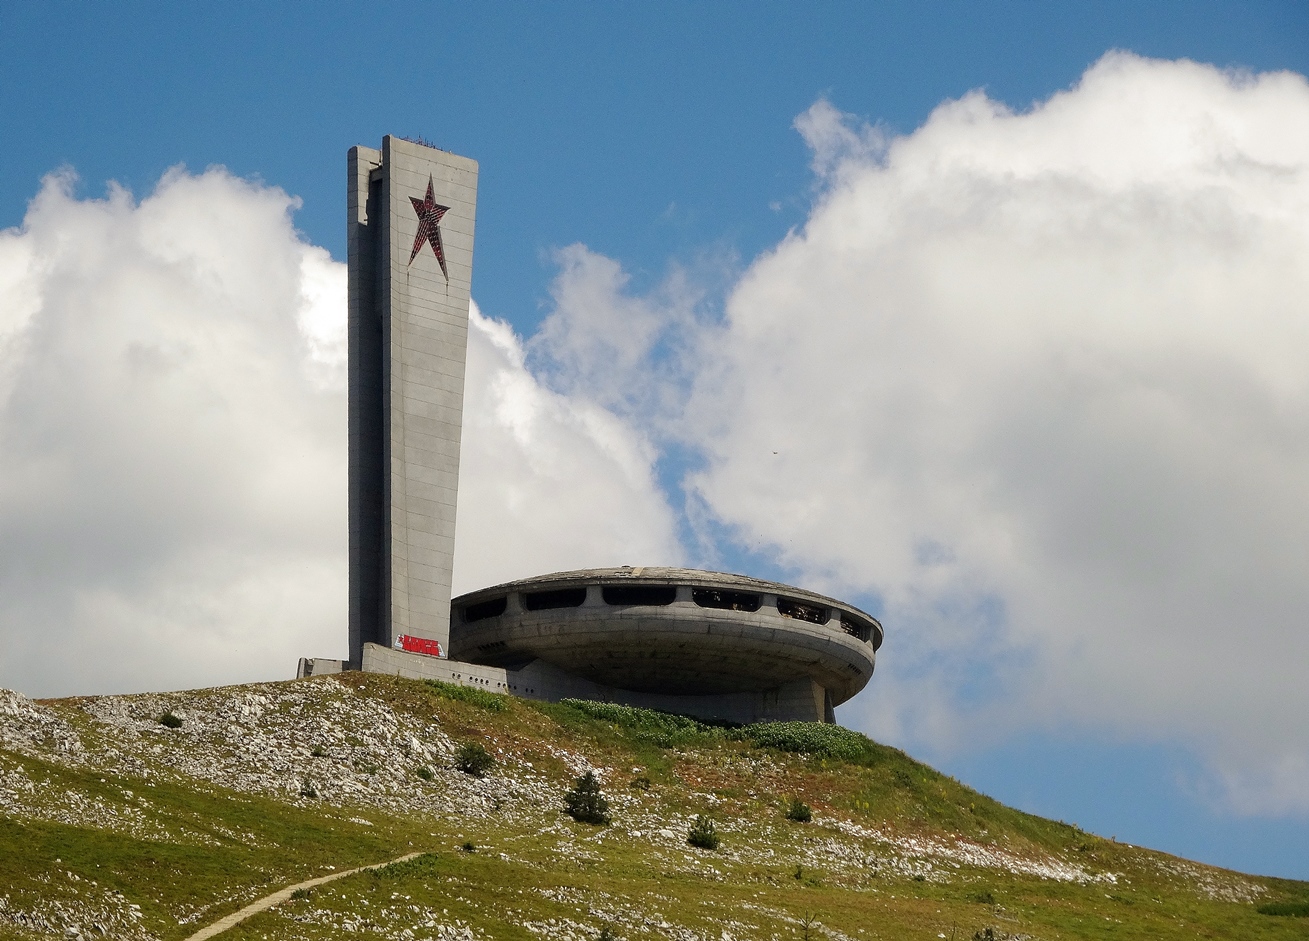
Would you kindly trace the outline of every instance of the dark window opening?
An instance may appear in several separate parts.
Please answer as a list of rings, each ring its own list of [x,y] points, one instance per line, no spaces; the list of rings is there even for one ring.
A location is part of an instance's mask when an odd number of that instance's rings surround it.
[[[602,594],[605,602],[610,605],[619,606],[664,606],[670,604],[675,600],[677,588],[672,585],[611,585],[603,587]]]
[[[871,626],[860,622],[849,616],[843,613],[840,618],[840,623],[842,628],[845,632],[861,641],[866,642],[870,639],[871,633]]]
[[[586,599],[587,589],[583,588],[567,588],[528,593],[524,595],[524,606],[530,611],[577,607],[582,605]]]
[[[759,595],[740,592],[700,588],[696,588],[691,591],[694,602],[701,607],[750,612],[754,612],[758,610],[762,601]]]
[[[505,612],[507,605],[507,597],[502,597],[467,605],[463,611],[463,619],[465,623],[474,623],[481,620],[499,616]]]
[[[829,611],[825,608],[803,603],[795,600],[779,597],[777,603],[777,611],[783,616],[798,619],[817,624],[825,624],[829,619]]]

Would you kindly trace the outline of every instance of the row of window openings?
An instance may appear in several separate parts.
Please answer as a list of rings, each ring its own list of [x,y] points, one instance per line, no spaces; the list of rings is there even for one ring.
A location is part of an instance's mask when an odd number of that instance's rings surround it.
[[[610,606],[667,606],[675,600],[678,587],[671,585],[610,585],[601,587],[603,600]],[[759,611],[762,600],[758,594],[701,588],[692,588],[692,599],[700,607],[751,612]],[[528,592],[523,595],[524,608],[531,611],[578,607],[586,601],[587,587]],[[777,609],[782,616],[824,625],[831,618],[829,609],[778,596]],[[465,606],[463,613],[464,623],[472,623],[504,614],[507,607],[507,596]],[[870,629],[841,612],[840,625],[846,633],[866,642],[870,636]]]

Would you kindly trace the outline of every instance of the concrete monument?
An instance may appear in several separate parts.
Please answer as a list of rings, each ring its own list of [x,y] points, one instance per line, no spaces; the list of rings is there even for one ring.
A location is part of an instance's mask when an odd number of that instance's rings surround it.
[[[432,641],[443,652],[448,646],[455,521],[478,170],[477,162],[419,143],[387,135],[380,150],[357,146],[348,155],[349,355],[349,663],[359,669],[367,642],[390,647],[400,635]]]
[[[299,676],[354,669],[433,679],[548,701],[572,697],[623,703],[732,722],[779,720],[834,721],[833,708],[861,690],[871,677],[884,631],[876,619],[848,604],[797,588],[735,575],[680,569],[630,567],[559,573],[482,589],[451,600],[451,586],[477,179],[477,163],[417,142],[386,136],[380,151],[358,146],[349,151],[349,661],[302,658]]]

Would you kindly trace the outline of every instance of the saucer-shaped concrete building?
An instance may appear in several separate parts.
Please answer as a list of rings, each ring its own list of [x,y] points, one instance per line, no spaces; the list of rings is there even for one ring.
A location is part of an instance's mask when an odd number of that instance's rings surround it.
[[[521,672],[532,666],[550,673],[552,687],[577,686],[579,694],[723,719],[800,718],[833,721],[832,709],[860,691],[870,680],[884,632],[875,617],[838,600],[790,586],[734,575],[686,569],[625,567],[560,573],[502,584],[453,599],[449,655],[454,660]]]

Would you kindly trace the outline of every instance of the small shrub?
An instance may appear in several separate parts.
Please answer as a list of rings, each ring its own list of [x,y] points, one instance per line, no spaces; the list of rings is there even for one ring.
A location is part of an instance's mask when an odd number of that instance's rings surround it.
[[[804,941],[810,941],[811,937],[811,930],[817,921],[815,913],[807,912],[806,911],[800,923],[802,927]]]
[[[643,775],[633,779],[630,784],[630,788],[647,791],[651,788],[652,783],[649,777]]]
[[[171,729],[175,729],[180,728],[183,724],[183,719],[179,717],[170,711],[161,715],[158,719],[159,724]]]
[[[320,758],[327,757],[328,753],[322,746],[315,746],[311,752],[312,757]]]
[[[803,868],[801,864],[797,864],[794,871],[793,875],[794,879],[798,881],[803,879]]]
[[[460,848],[462,852],[473,853],[477,850],[475,844],[470,841],[466,841]]]
[[[310,889],[298,888],[291,893],[290,900],[305,900],[309,898],[311,894]]]
[[[303,797],[312,798],[318,798],[319,795],[316,789],[308,779],[302,780],[302,782],[299,794]]]
[[[577,821],[596,825],[604,825],[610,822],[607,801],[601,792],[599,784],[591,770],[577,779],[575,786],[566,793],[564,798],[565,812]]]
[[[433,777],[432,771],[428,768],[424,766],[415,767],[414,773],[420,778],[426,781],[431,781]]]
[[[442,698],[468,703],[491,712],[501,712],[505,710],[508,696],[494,693],[474,687],[463,686],[436,680],[424,680],[425,684],[439,694]]]
[[[797,798],[792,798],[786,813],[787,819],[798,822],[806,823],[812,821],[812,810],[807,804]]]
[[[696,847],[712,850],[716,850],[720,844],[720,840],[718,836],[712,819],[705,815],[698,815],[688,832],[687,843]]]
[[[995,905],[995,899],[994,894],[990,889],[978,891],[971,896],[971,900],[978,903],[990,905]]]
[[[456,756],[456,766],[459,771],[477,778],[484,778],[495,764],[495,759],[480,743],[470,742],[461,746]]]
[[[921,874],[916,874],[912,877],[914,882],[926,882],[926,877]]]
[[[604,925],[601,929],[600,933],[598,937],[598,941],[617,941],[616,936],[608,925]]]

